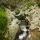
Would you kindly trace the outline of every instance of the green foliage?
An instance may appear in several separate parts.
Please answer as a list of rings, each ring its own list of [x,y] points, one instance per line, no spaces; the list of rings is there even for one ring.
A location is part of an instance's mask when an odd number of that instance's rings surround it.
[[[27,8],[32,7],[30,6],[34,6],[34,2],[33,4],[32,1],[29,1],[27,4]]]
[[[25,6],[28,10],[31,6],[34,6],[36,4],[31,1],[33,0],[25,0],[24,4],[24,8]]]
[[[2,8],[0,8],[0,40],[5,40],[5,36],[4,38],[5,34],[5,33],[7,29],[7,18],[5,10]]]
[[[4,31],[7,25],[7,19],[4,9],[1,9],[0,7],[0,31]]]

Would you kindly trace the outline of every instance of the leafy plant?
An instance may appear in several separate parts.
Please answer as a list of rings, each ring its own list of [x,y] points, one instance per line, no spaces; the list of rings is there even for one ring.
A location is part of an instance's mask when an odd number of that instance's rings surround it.
[[[0,40],[4,40],[5,36],[4,38],[5,32],[7,29],[7,18],[5,10],[2,8],[0,8],[0,33],[1,37],[0,35]]]

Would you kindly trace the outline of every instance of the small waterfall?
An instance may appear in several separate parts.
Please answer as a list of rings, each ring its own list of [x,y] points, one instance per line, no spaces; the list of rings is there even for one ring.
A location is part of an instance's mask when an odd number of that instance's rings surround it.
[[[19,40],[24,40],[25,39],[27,35],[26,32],[22,32],[24,33],[19,35]]]
[[[30,35],[31,36],[28,28],[25,22],[26,21],[21,21],[20,26],[21,31],[22,31],[20,35],[19,33],[19,40],[28,40],[29,37],[30,39]],[[23,32],[23,33],[22,34],[22,32]]]

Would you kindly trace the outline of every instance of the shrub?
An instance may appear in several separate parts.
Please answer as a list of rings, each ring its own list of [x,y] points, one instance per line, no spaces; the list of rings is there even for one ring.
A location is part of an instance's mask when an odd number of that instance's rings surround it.
[[[0,8],[0,33],[1,37],[0,35],[0,40],[5,40],[2,38],[6,38],[4,36],[5,32],[7,29],[7,18],[5,10],[2,8]]]

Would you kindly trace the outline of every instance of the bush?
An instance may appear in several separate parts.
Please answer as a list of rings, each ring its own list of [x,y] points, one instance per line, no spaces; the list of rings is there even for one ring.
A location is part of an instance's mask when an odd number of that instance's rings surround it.
[[[7,18],[4,10],[0,8],[0,31],[4,31],[7,25]]]
[[[5,33],[6,29],[7,31],[7,18],[5,10],[2,8],[0,8],[0,33],[1,37],[0,35],[0,40],[5,40],[2,38],[6,38],[4,37]]]

